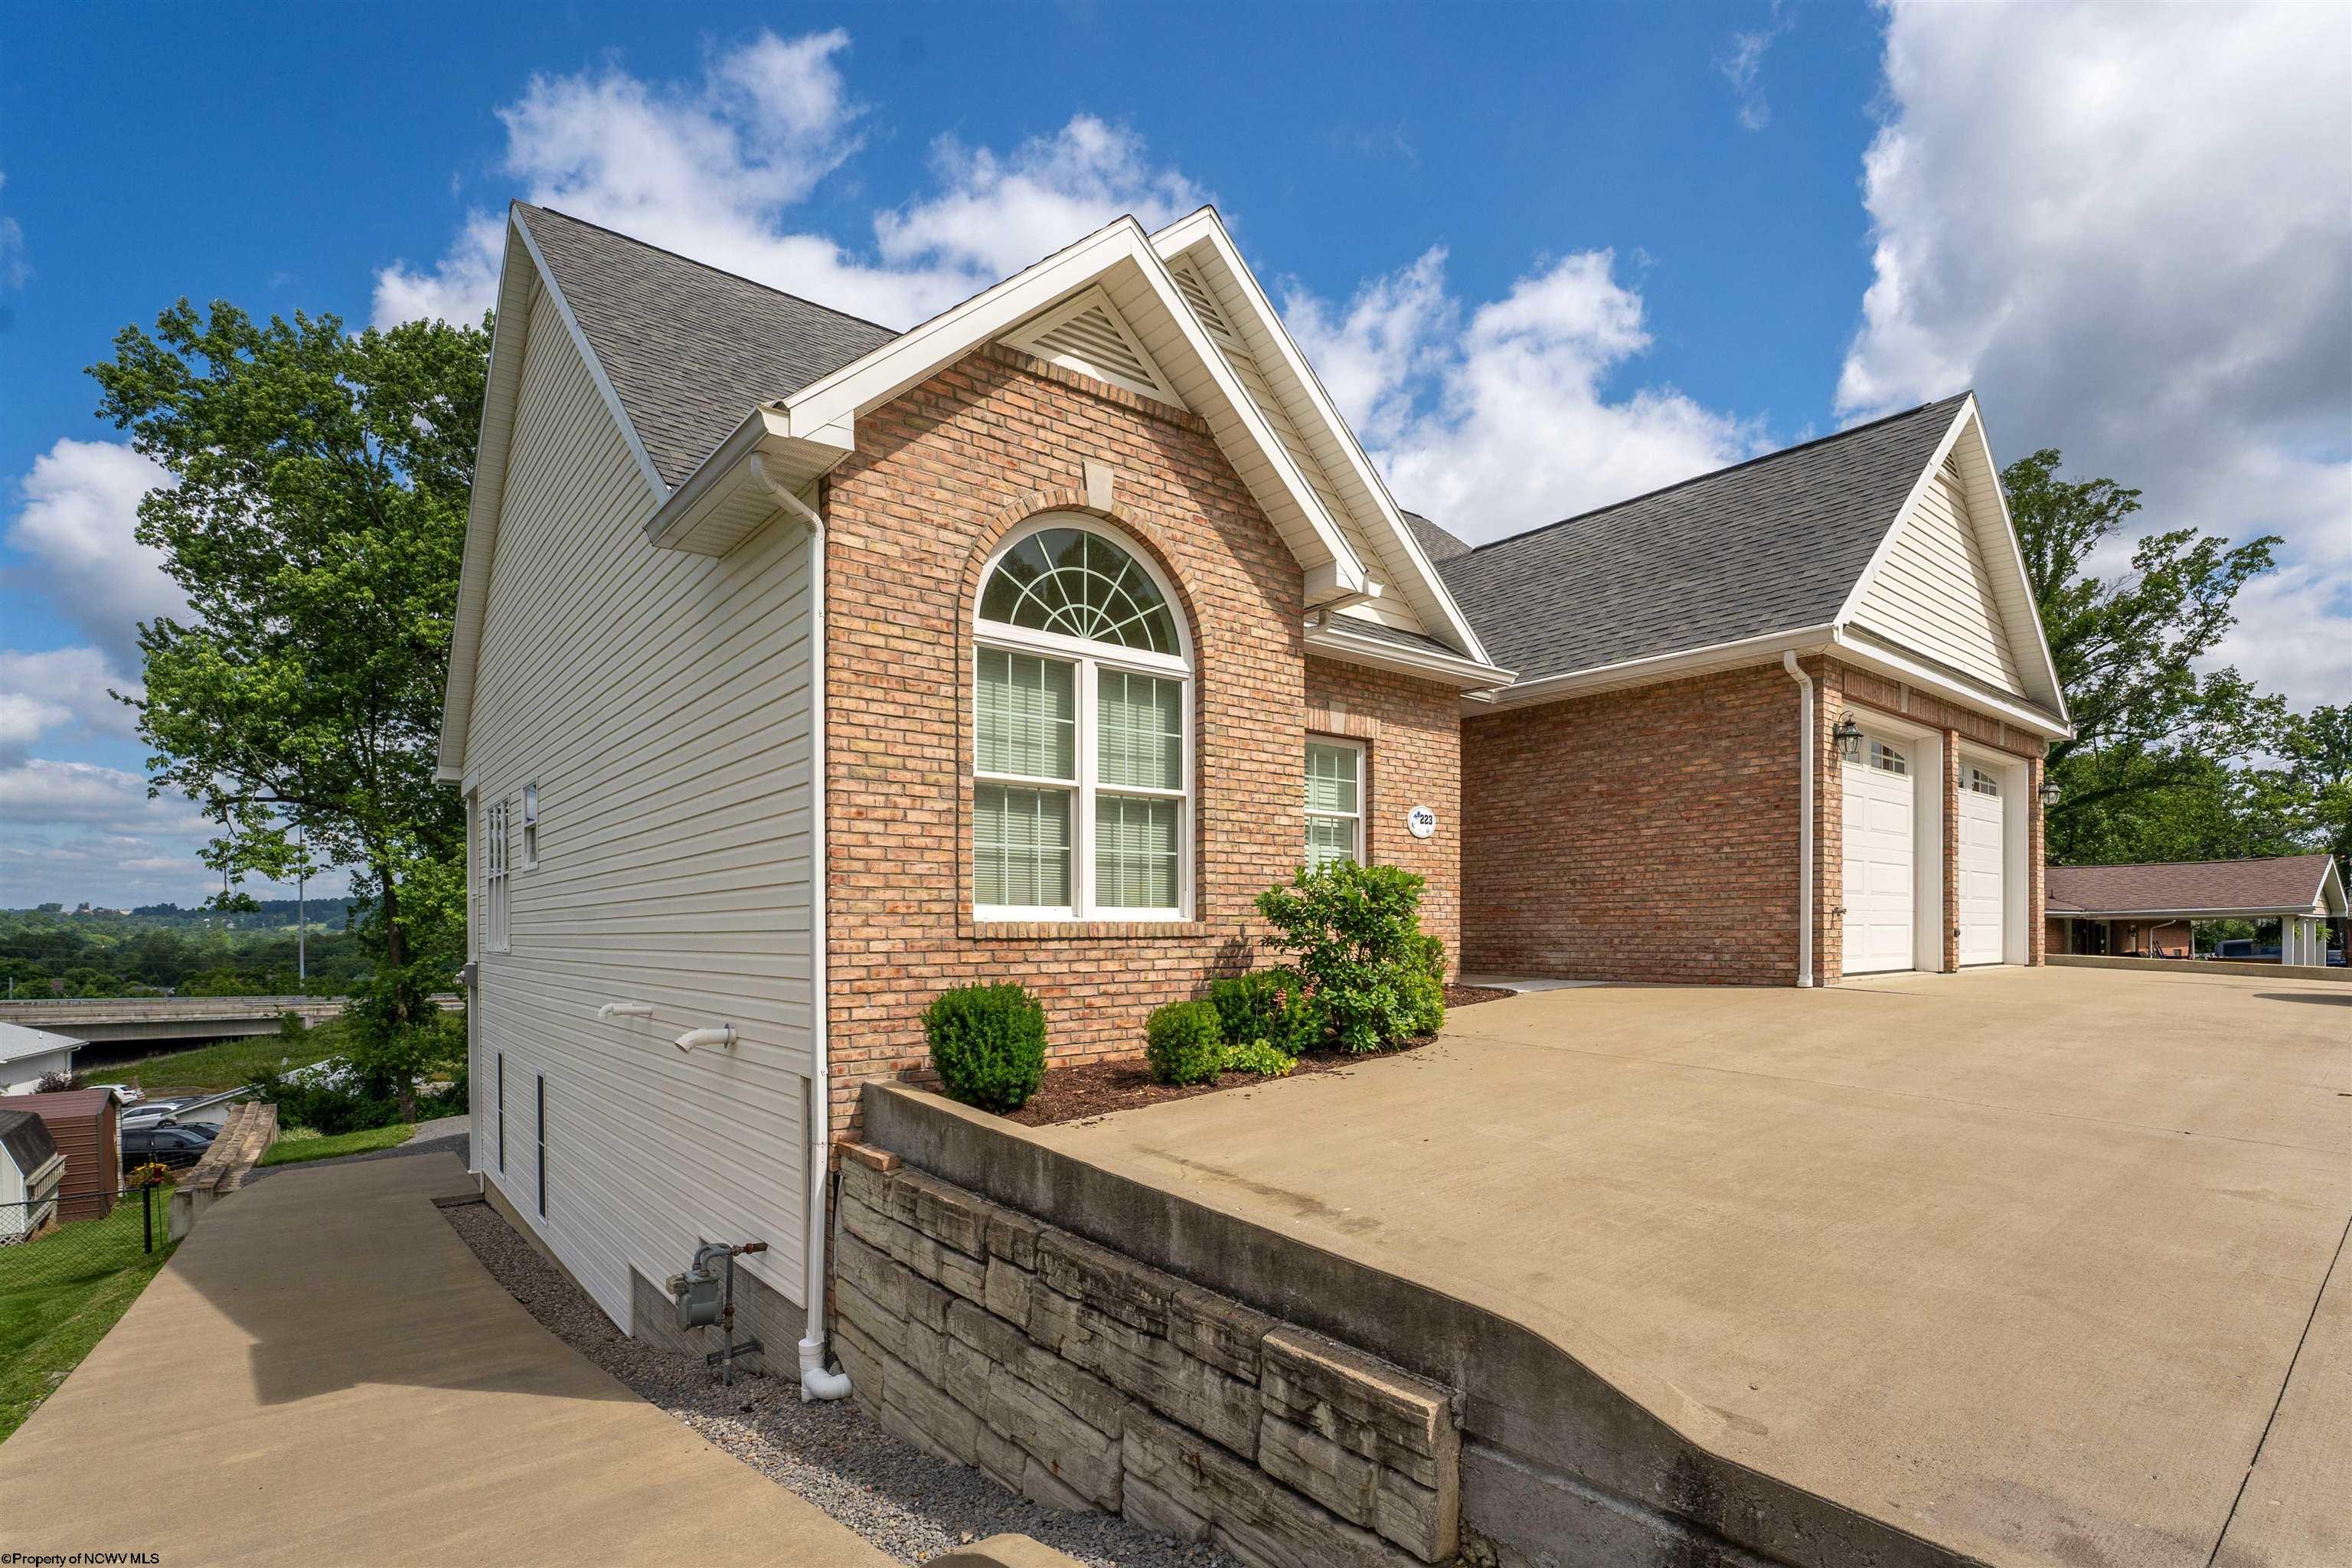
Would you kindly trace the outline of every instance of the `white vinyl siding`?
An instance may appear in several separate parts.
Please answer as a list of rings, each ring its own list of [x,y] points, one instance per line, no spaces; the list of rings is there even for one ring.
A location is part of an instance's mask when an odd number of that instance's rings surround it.
[[[738,1265],[793,1302],[802,1297],[805,1074],[813,1067],[810,610],[807,540],[798,526],[775,519],[722,560],[648,547],[642,530],[655,502],[549,295],[533,305],[488,599],[477,694],[465,756],[482,801],[514,800],[535,783],[551,812],[538,869],[510,880],[512,952],[486,962],[478,994],[475,1083],[492,1083],[504,1053],[514,1157],[488,1174],[618,1324],[629,1323],[631,1268],[657,1282],[683,1266],[699,1238],[768,1243]],[[682,1054],[669,1043],[679,1032],[724,1022],[739,1031],[734,1047]],[[535,1097],[545,1077],[548,1215],[537,1218]],[[651,1004],[653,1016],[598,1018],[597,1008],[613,1000]]]
[[[1341,859],[1363,863],[1362,813],[1362,748],[1345,742],[1309,742],[1305,752],[1305,793],[1307,817],[1306,865],[1315,868]]]
[[[1928,483],[1855,611],[1856,624],[2006,692],[2022,694],[2024,689],[1987,569],[1982,545],[1959,485],[1948,471],[1939,471]]]

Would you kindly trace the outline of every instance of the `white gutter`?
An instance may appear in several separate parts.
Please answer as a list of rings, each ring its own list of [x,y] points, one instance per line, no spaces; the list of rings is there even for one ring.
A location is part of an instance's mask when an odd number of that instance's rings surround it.
[[[1812,986],[1812,908],[1814,889],[1813,796],[1814,690],[1811,678],[1800,668],[1794,650],[1782,654],[1782,668],[1800,689],[1800,890],[1798,905],[1798,988]]]
[[[825,536],[822,516],[756,462],[753,467],[781,507],[807,527],[811,594],[812,914],[811,970],[813,1068],[807,1082],[806,1208],[803,1230],[805,1331],[798,1345],[803,1402],[840,1400],[852,1393],[851,1378],[827,1370],[825,1306],[827,1199],[830,1182],[830,1101],[826,807],[824,575]]]
[[[1811,654],[1829,645],[1834,627],[1825,624],[1629,660],[1516,682],[1496,696],[1496,707],[1514,707],[1769,661],[1776,656],[1792,651]]]

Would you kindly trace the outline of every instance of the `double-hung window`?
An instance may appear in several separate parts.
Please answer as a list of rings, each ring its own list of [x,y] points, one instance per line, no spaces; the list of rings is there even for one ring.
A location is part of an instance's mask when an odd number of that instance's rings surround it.
[[[1314,869],[1339,860],[1363,863],[1363,749],[1355,743],[1311,740],[1306,746],[1306,779],[1307,838],[1305,864]]]
[[[1013,534],[989,565],[975,626],[972,862],[974,910],[981,919],[1178,919],[1191,906],[1191,662],[1174,598],[1154,569],[1108,533],[1055,519]]]

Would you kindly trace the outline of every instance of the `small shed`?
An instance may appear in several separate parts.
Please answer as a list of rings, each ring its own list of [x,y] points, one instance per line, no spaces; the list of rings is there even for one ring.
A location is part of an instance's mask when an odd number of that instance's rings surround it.
[[[0,1098],[0,1113],[23,1110],[39,1118],[65,1161],[58,1192],[60,1224],[103,1216],[111,1211],[121,1177],[119,1106],[112,1089],[82,1089]]]
[[[78,1038],[49,1031],[0,1021],[0,1096],[31,1093],[43,1078],[52,1073],[71,1073],[74,1056],[85,1042]]]
[[[57,1197],[66,1162],[43,1120],[28,1111],[0,1110],[0,1247],[16,1244],[34,1236],[57,1220]]]

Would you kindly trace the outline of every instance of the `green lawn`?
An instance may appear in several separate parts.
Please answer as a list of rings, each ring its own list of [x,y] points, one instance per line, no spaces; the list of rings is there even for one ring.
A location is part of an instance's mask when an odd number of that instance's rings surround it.
[[[110,1066],[91,1066],[80,1075],[90,1081],[131,1083],[151,1094],[167,1091],[215,1091],[242,1087],[265,1072],[306,1066],[338,1054],[344,1047],[341,1029],[331,1024],[317,1027],[292,1040],[275,1035],[217,1043],[207,1047]]]
[[[154,1215],[157,1251],[144,1253],[142,1206],[134,1194],[103,1219],[76,1222],[26,1245],[0,1248],[0,1441],[15,1431],[117,1321],[163,1263],[171,1248],[165,1240],[169,1189],[157,1191]]]
[[[258,1163],[265,1167],[391,1149],[409,1141],[415,1131],[414,1124],[399,1123],[388,1126],[329,1136],[300,1128],[285,1130]]]

